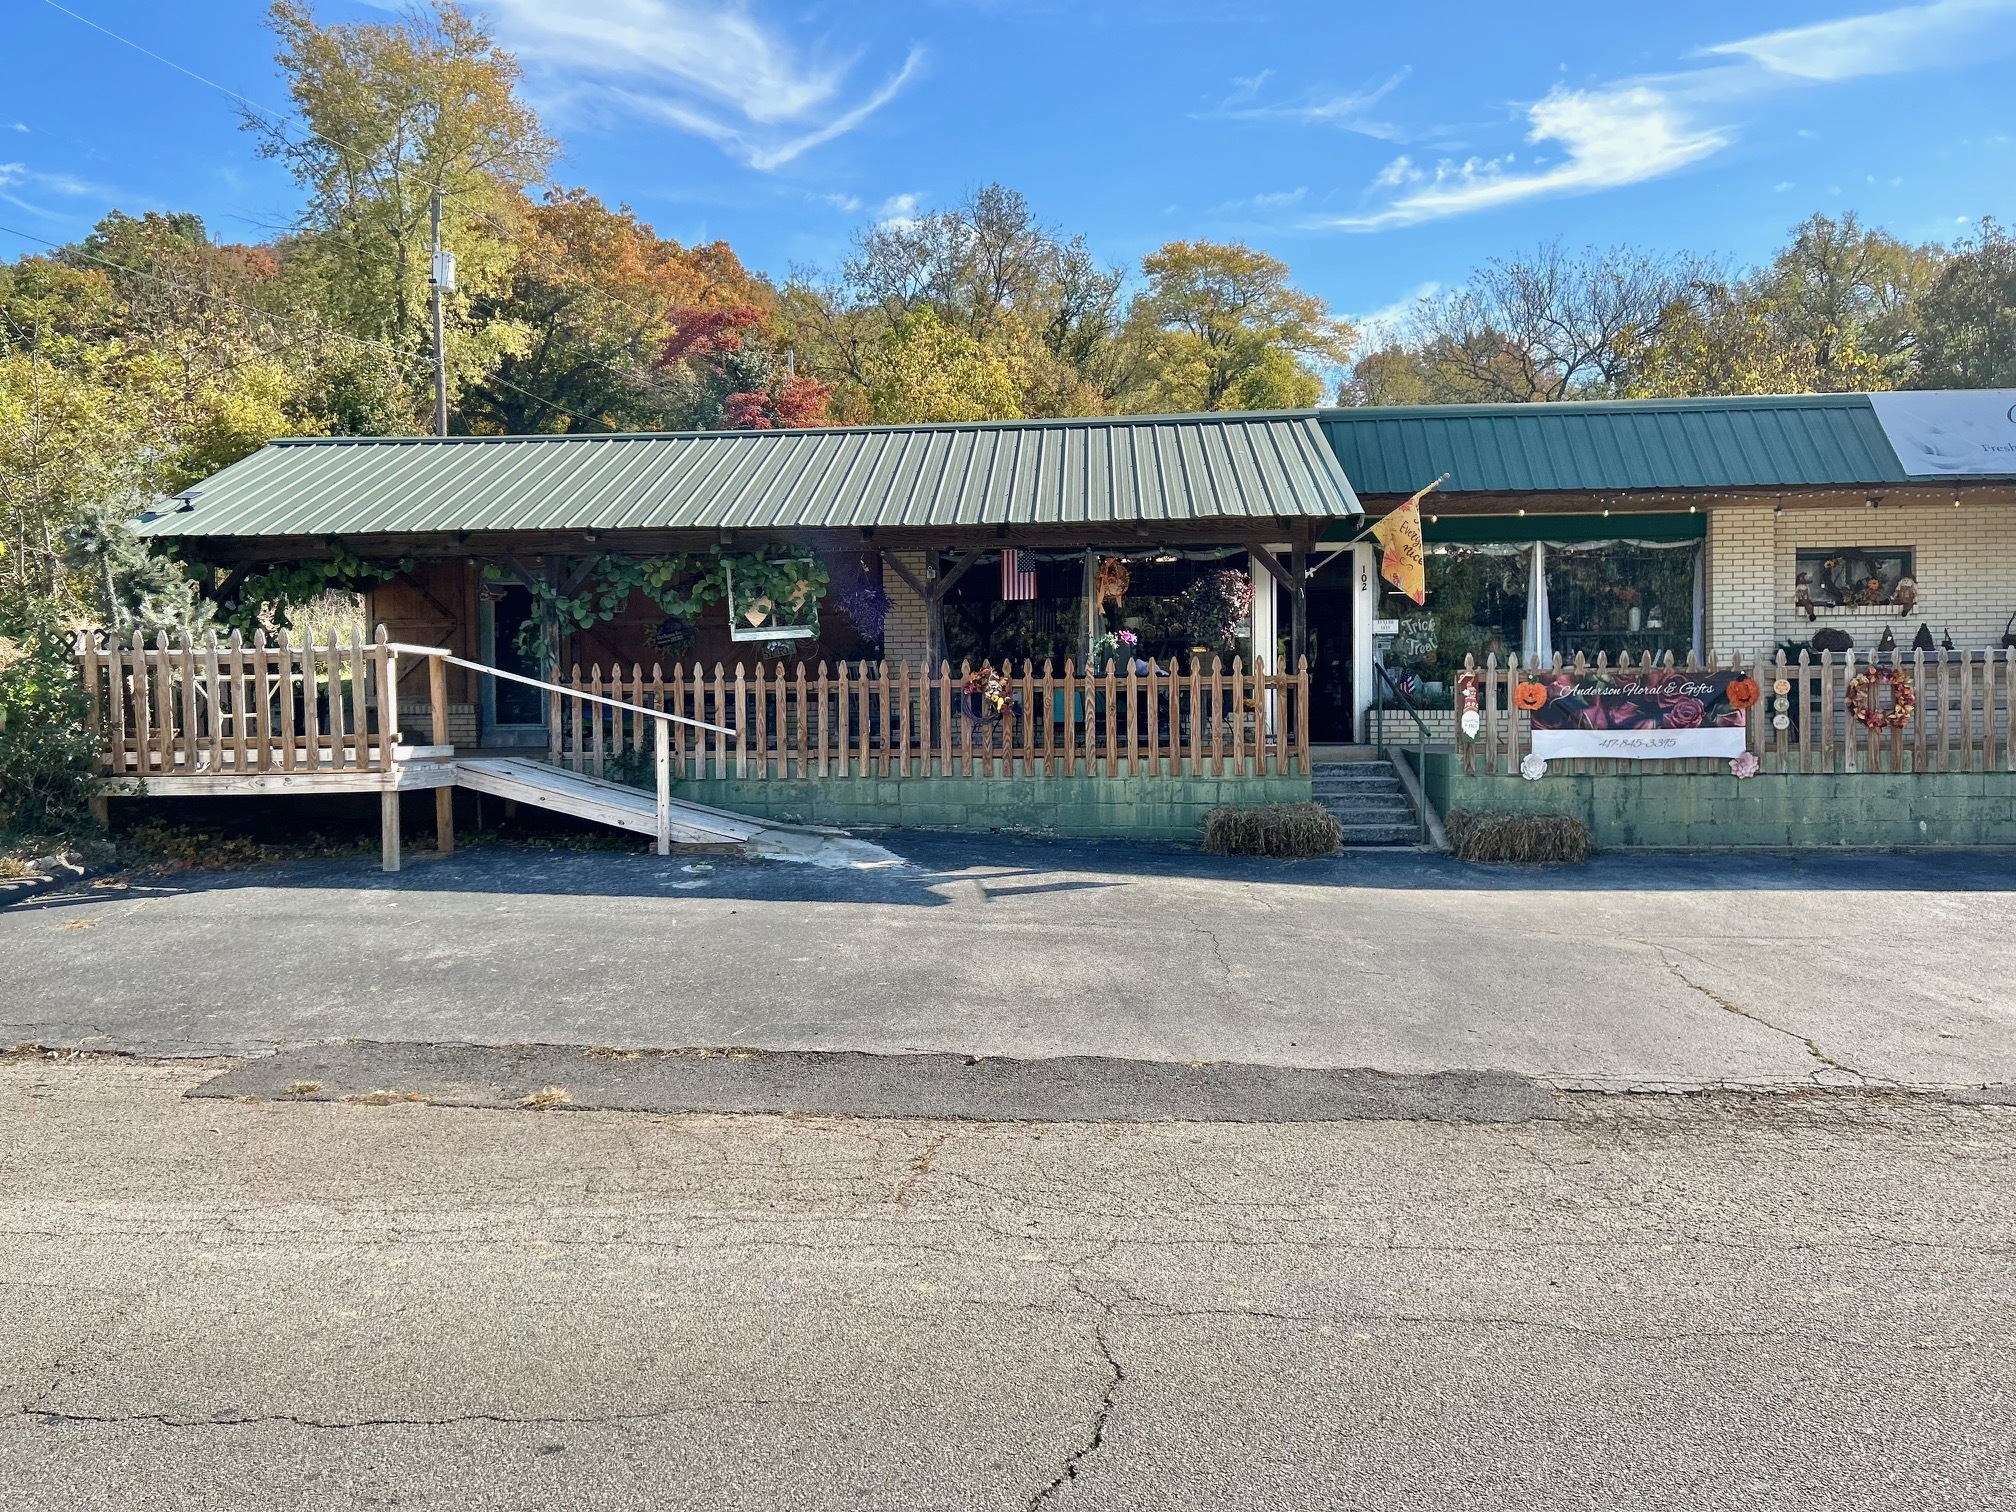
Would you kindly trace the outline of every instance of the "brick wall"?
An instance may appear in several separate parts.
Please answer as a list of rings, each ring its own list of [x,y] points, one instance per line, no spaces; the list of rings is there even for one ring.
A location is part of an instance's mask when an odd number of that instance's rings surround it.
[[[884,553],[883,584],[889,599],[889,608],[883,632],[883,652],[886,660],[916,665],[926,657],[928,644],[928,611],[925,603],[888,564],[887,557],[899,555],[905,568],[920,582],[929,583],[929,553],[918,551]]]
[[[2016,601],[2016,511],[1999,502],[1969,502],[1956,509],[1949,504],[1821,509],[1747,507],[1712,510],[1709,520],[1707,584],[1710,650],[1771,651],[1784,640],[1803,639],[1822,626],[1838,626],[1854,637],[1858,649],[1873,649],[1886,625],[1907,645],[1922,620],[1936,637],[1949,628],[1956,645],[1972,649],[1997,646]],[[1912,548],[1919,600],[1910,614],[1900,617],[1894,608],[1820,609],[1814,623],[1793,605],[1796,551],[1845,546]]]

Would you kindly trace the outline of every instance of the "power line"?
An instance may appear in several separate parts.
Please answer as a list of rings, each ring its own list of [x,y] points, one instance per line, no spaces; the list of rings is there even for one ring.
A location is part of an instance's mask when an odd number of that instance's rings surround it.
[[[227,97],[247,111],[266,119],[276,131],[290,120],[298,124],[302,132],[368,169],[376,165],[344,144],[318,133],[295,111],[281,111],[257,101],[139,43],[55,0],[42,0],[45,5],[115,41]],[[647,327],[668,324],[668,312],[649,312],[609,290],[597,288],[591,297],[625,310]],[[575,412],[493,374],[484,380],[531,399],[556,413],[574,416]],[[492,212],[477,210],[477,214],[504,243],[523,256],[534,250],[512,238],[500,218]],[[445,194],[454,193],[441,183],[415,179],[423,187]],[[133,268],[120,270],[142,277],[154,276]],[[367,340],[332,331],[332,335],[355,341]],[[45,246],[58,246],[35,237],[24,237]]]
[[[224,95],[249,112],[265,119],[277,129],[291,120],[298,123],[303,133],[367,167],[372,164],[348,147],[316,131],[294,111],[285,111],[264,105],[73,10],[55,0],[42,0],[45,5],[129,48]],[[444,184],[420,180],[421,187],[446,193],[452,193]]]
[[[282,111],[266,106],[136,42],[54,0],[43,0],[44,4],[118,42],[222,94],[244,108],[262,116],[277,126],[291,120],[298,123],[302,132],[365,167],[373,167],[372,162],[345,145],[315,131],[296,111]],[[607,291],[597,290],[595,296],[624,309],[650,325],[664,322],[663,314],[653,315]],[[521,253],[529,251],[523,244],[511,240],[500,218],[492,212],[478,210],[476,214],[508,245]],[[447,194],[454,193],[444,184],[415,179],[420,186]]]

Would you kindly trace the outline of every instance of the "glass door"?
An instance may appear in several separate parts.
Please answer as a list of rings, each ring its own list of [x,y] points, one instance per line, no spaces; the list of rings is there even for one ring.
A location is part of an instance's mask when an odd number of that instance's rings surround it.
[[[483,746],[544,748],[547,744],[547,695],[538,688],[500,678],[483,677],[481,681],[482,742]],[[522,655],[519,632],[535,618],[531,596],[527,588],[514,584],[487,587],[481,605],[481,658],[486,665],[527,676],[544,676],[543,662]]]

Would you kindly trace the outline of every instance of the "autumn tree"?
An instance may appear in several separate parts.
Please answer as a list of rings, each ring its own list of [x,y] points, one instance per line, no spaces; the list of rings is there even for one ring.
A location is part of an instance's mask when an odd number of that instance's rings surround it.
[[[290,94],[306,131],[255,113],[246,117],[263,154],[283,162],[306,194],[297,236],[284,249],[289,273],[308,302],[344,331],[420,355],[426,349],[431,197],[438,186],[444,195],[443,236],[458,258],[458,290],[448,297],[450,366],[457,382],[492,368],[504,353],[521,351],[525,333],[494,311],[509,285],[535,189],[543,183],[557,149],[519,93],[520,67],[479,20],[449,0],[433,0],[395,22],[318,24],[307,0],[277,0],[268,13]]]
[[[1286,263],[1242,245],[1172,241],[1142,261],[1145,286],[1131,302],[1127,324],[1152,375],[1136,397],[1135,409],[1206,410],[1306,407],[1321,400],[1324,369],[1340,367],[1348,358],[1353,333],[1347,324],[1334,318],[1322,300],[1291,285]]]
[[[674,407],[682,428],[755,430],[803,428],[827,422],[830,390],[822,381],[796,372],[789,358],[778,353],[774,323],[764,309],[747,304],[725,308],[693,307],[672,312],[673,334],[660,357],[659,368],[669,374]]]
[[[724,242],[688,248],[656,234],[627,207],[610,208],[583,189],[553,189],[525,217],[525,235],[505,291],[472,304],[475,319],[506,321],[522,333],[519,348],[501,354],[492,370],[469,379],[459,399],[462,418],[471,430],[510,433],[576,430],[646,430],[707,427],[712,421],[693,412],[693,395],[679,390],[680,367],[664,359],[677,329],[695,312],[749,309],[756,313],[763,338],[774,338],[776,297],[768,282],[748,272]]]
[[[834,385],[840,410],[850,418],[890,419],[874,398],[879,393],[912,414],[919,409],[918,373],[901,376],[921,351],[940,348],[960,354],[957,369],[980,385],[966,400],[956,396],[957,377],[932,379],[933,398],[920,409],[1002,412],[1003,382],[1013,384],[1016,415],[1098,414],[1112,407],[1130,378],[1121,345],[1121,272],[1099,264],[1080,237],[1066,237],[1038,221],[1024,196],[995,183],[948,210],[886,220],[863,231],[835,277],[798,274],[784,292],[784,312],[791,338],[806,369]]]

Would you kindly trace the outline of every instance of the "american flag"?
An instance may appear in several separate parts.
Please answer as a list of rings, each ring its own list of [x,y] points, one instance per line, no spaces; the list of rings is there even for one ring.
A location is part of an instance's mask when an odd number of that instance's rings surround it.
[[[1033,562],[1026,564],[1020,550],[1005,547],[1001,553],[1001,597],[1003,601],[1023,601],[1034,600],[1038,597],[1036,573]]]

